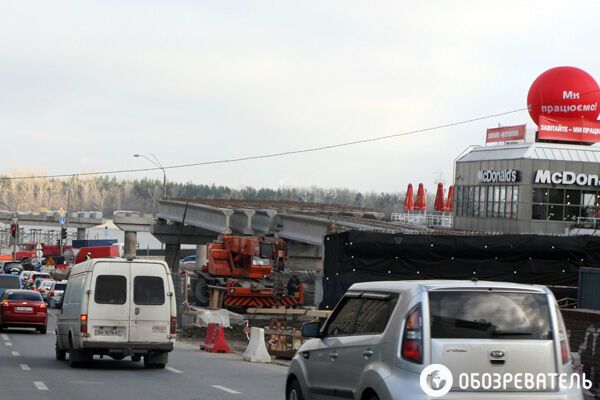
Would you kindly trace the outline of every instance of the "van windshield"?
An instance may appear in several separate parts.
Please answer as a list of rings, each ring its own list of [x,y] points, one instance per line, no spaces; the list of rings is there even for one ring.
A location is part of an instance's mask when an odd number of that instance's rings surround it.
[[[448,339],[508,339],[531,340],[552,340],[552,333],[549,308],[546,295],[531,293],[488,292],[463,292],[450,291],[446,292],[430,292],[429,297],[431,324],[431,338]]]
[[[12,276],[0,276],[0,288],[7,289],[19,289],[20,287],[20,282],[18,276],[14,275]]]

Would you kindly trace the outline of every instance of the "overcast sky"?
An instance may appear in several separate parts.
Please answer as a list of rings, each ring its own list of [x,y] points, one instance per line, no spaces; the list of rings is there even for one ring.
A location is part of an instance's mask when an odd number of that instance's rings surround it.
[[[533,80],[546,69],[561,65],[578,66],[600,80],[600,54],[598,40],[599,1],[418,1],[137,1],[0,1],[0,128],[2,135],[2,174],[19,167],[49,173],[61,173],[147,167],[149,162],[131,157],[135,153],[153,153],[166,165],[204,161],[291,150],[385,135],[526,107],[526,94]],[[469,144],[483,144],[486,127],[524,123],[534,126],[526,111],[512,115],[428,133],[315,153],[264,160],[168,171],[169,180],[241,186],[306,186],[345,187],[367,191],[403,191],[408,182],[424,182],[432,191],[439,176],[450,183],[454,158]],[[161,172],[150,172],[147,176],[161,178]]]

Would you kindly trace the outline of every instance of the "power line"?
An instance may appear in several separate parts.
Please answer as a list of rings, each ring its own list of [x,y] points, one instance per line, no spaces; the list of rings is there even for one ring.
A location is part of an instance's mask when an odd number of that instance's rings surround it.
[[[307,148],[282,152],[218,160],[165,166],[164,169],[173,169],[230,163],[253,160],[279,157],[320,151],[379,141],[422,133],[426,133],[442,129],[461,125],[515,113],[528,110],[526,107],[509,111],[477,117],[465,120],[409,131],[377,137],[357,140],[328,145]],[[28,176],[16,177],[3,177],[0,179],[13,180],[36,179],[47,179],[80,176],[112,175],[116,174],[155,171],[163,169],[159,167],[153,167],[149,168],[127,169],[104,171],[59,174],[49,175]]]

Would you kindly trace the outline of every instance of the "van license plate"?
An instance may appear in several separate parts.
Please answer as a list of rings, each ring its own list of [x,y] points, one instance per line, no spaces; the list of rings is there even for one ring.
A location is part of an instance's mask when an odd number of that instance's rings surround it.
[[[33,308],[31,307],[16,307],[16,311],[23,312],[32,312],[33,310]]]
[[[95,327],[94,330],[94,334],[97,336],[124,336],[124,330],[121,328],[99,327]]]

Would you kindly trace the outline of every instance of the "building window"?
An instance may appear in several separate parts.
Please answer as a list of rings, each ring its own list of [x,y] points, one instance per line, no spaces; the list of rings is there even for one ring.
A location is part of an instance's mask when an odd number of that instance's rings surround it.
[[[600,198],[600,193],[596,191],[571,189],[539,188],[534,188],[532,195],[532,219],[540,220],[561,221],[576,223],[580,217],[595,218],[599,216]]]
[[[518,186],[463,186],[457,188],[457,203],[456,216],[471,216],[483,218],[500,218],[517,219],[518,199],[519,193]]]
[[[519,189],[518,185],[513,187],[512,204],[512,217],[513,219],[517,219],[518,215],[518,205],[519,193]]]
[[[487,189],[487,214],[486,212],[487,217],[492,218],[493,216],[493,186],[489,186]]]
[[[458,216],[462,216],[462,200],[463,196],[462,195],[463,191],[463,187],[462,186],[458,186],[456,192],[456,215]]]

